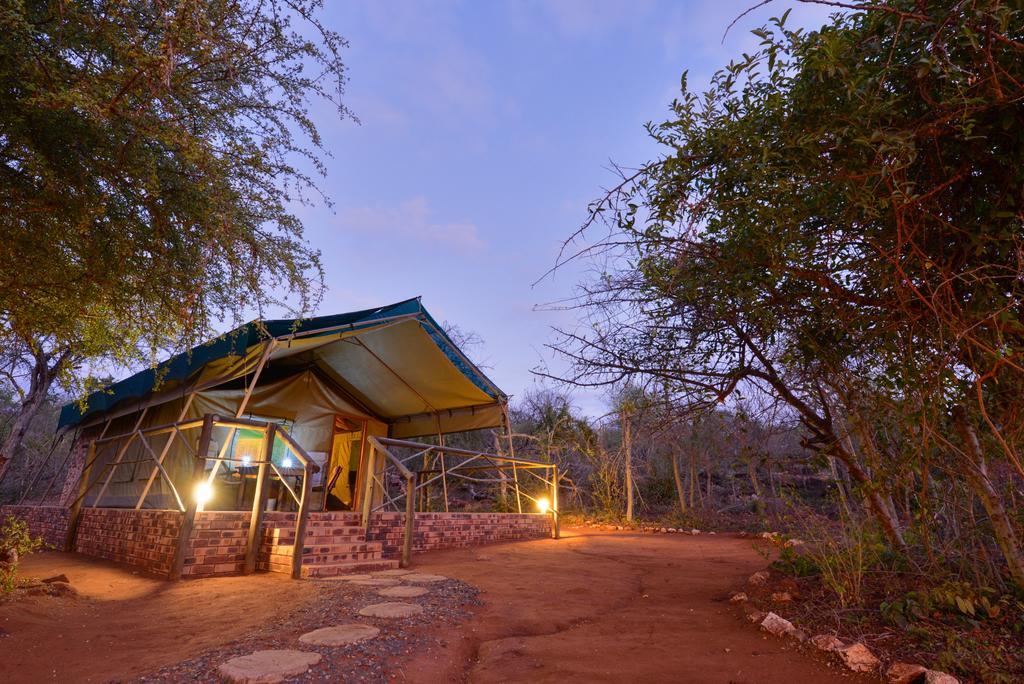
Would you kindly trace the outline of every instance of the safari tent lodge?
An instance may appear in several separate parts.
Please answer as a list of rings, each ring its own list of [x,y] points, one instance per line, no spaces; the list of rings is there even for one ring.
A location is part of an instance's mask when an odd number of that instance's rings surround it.
[[[59,426],[73,438],[62,491],[27,491],[18,505],[5,507],[56,546],[129,564],[173,579],[274,570],[294,577],[323,576],[410,564],[413,551],[558,534],[556,466],[516,458],[508,430],[507,396],[469,360],[416,298],[383,307],[310,319],[255,321],[121,381],[63,408]],[[500,455],[446,446],[446,435],[485,428],[500,429]],[[504,513],[491,503],[460,511],[450,494],[467,482],[502,496]]]

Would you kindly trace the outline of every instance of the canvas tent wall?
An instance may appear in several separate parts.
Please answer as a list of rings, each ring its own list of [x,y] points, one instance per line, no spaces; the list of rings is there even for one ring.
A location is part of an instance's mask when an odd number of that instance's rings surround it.
[[[456,346],[416,298],[376,309],[296,321],[260,321],[251,323],[89,396],[84,408],[75,403],[64,407],[60,424],[66,428],[78,427],[87,440],[102,431],[108,436],[210,414],[233,416],[244,403],[243,416],[280,421],[306,452],[330,454],[337,416],[348,416],[371,425],[373,434],[404,438],[502,426],[506,397]],[[120,467],[104,493],[103,506],[132,506],[152,476],[152,464],[146,462],[146,445],[137,442],[121,459],[139,463]],[[169,445],[164,465],[173,482],[187,482],[191,469],[190,455],[183,443]],[[145,507],[173,507],[169,489],[157,477],[146,498]],[[228,439],[238,439],[226,429],[218,429],[212,440],[211,455],[215,455]],[[95,470],[116,457],[113,451],[99,456]],[[147,447],[158,452],[164,447],[158,442]]]

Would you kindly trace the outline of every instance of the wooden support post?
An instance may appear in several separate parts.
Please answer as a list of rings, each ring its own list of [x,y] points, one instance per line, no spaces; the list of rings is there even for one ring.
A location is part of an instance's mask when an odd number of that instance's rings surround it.
[[[84,462],[83,469],[79,480],[78,495],[70,507],[68,524],[63,551],[73,551],[82,508],[87,493],[90,486],[89,481],[96,456],[96,446],[95,441],[90,442]]]
[[[444,509],[447,514],[449,511],[449,502],[446,467],[445,462],[444,451],[440,451],[439,456],[444,502]]]
[[[406,510],[405,529],[400,566],[403,568],[409,567],[411,560],[411,551],[413,543],[415,516],[415,505],[414,498],[416,477],[414,473],[406,477]]]
[[[169,576],[170,580],[177,580],[181,578],[186,555],[189,549],[191,534],[193,529],[198,506],[195,488],[203,482],[206,458],[212,436],[213,426],[217,417],[209,413],[204,418],[195,458],[193,465],[193,470],[189,488],[187,492],[188,502],[186,509],[182,516],[177,547]]]
[[[512,428],[507,403],[502,403],[502,412],[508,444],[509,456],[512,460],[512,466],[515,492],[516,494],[517,512],[522,515],[522,503],[515,457],[514,445],[512,433]]]
[[[258,468],[253,503],[248,531],[245,561],[243,570],[243,574],[252,574],[255,570],[260,546],[262,539],[262,526],[269,490],[270,460],[272,456],[277,426],[272,424],[268,427],[265,444]],[[301,544],[296,543],[297,549],[301,555]]]
[[[377,449],[372,443],[366,460],[365,485],[362,489],[362,500],[361,523],[364,533],[368,532],[370,514],[374,492],[374,472],[376,461]]]
[[[558,470],[557,465],[552,465],[552,472],[551,501],[551,511],[552,515],[551,528],[551,534],[553,539],[560,539],[560,528],[558,494]]]
[[[313,469],[311,464],[305,464],[300,502],[296,520],[295,535],[295,544],[292,562],[292,579],[301,579],[301,574],[303,562],[303,550],[305,541],[309,511],[311,503],[312,479]]]

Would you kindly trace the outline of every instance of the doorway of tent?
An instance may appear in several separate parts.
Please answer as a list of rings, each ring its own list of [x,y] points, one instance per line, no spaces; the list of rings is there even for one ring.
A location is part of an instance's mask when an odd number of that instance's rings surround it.
[[[347,416],[335,415],[333,433],[327,471],[327,478],[324,490],[324,510],[353,510],[357,498],[358,476],[365,458],[366,448],[367,420]]]

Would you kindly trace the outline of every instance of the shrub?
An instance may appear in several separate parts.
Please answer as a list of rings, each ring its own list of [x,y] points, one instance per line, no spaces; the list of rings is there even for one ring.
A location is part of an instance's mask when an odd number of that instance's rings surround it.
[[[8,516],[0,528],[0,593],[5,594],[10,593],[17,585],[17,571],[20,558],[41,548],[44,544],[42,538],[32,537],[26,524],[22,521],[12,516]]]

